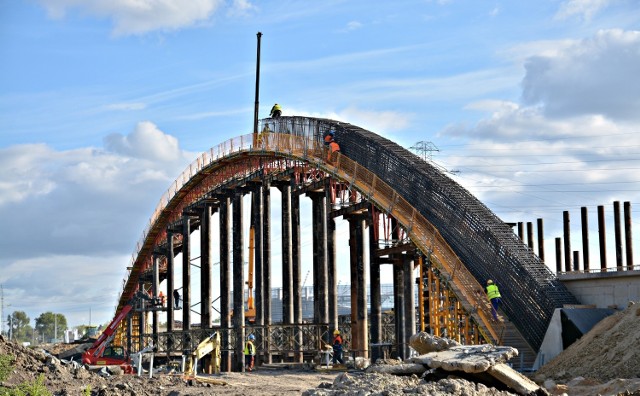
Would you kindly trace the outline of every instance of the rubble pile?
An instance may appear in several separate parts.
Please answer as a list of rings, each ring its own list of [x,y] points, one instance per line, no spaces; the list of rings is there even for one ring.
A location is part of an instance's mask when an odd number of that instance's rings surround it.
[[[415,375],[405,376],[400,376],[378,373],[356,373],[343,373],[337,376],[332,384],[326,383],[322,384],[317,388],[304,391],[302,396],[323,396],[356,395],[360,396],[375,395],[392,396],[396,395],[419,394],[439,396],[452,395],[479,396],[509,396],[515,394],[507,391],[502,391],[477,383],[460,378],[447,378],[436,381],[427,381]]]
[[[0,388],[3,387],[13,389],[24,383],[34,383],[41,375],[43,379],[43,385],[54,395],[133,395],[165,395],[169,393],[168,389],[183,386],[182,381],[179,377],[164,376],[150,379],[131,375],[113,375],[96,373],[88,370],[83,366],[75,362],[66,362],[57,358],[41,349],[33,349],[11,342],[0,336],[0,355],[11,356],[13,369],[8,379],[0,384]]]
[[[410,338],[410,346],[421,354],[401,362],[379,361],[367,368],[366,373],[360,375],[346,374],[337,377],[332,385],[325,385],[304,393],[310,396],[327,396],[347,393],[362,395],[400,395],[408,393],[443,395],[547,395],[546,391],[529,379],[509,367],[505,362],[512,357],[517,355],[517,350],[511,347],[498,347],[491,345],[464,346],[452,340],[441,338],[425,333],[417,333]]]

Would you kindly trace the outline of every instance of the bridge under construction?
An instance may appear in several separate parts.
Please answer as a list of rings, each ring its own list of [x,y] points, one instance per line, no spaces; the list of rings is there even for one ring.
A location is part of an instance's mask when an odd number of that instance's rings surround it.
[[[134,253],[116,310],[135,304],[127,319],[119,323],[114,342],[136,352],[153,343],[160,354],[177,355],[190,351],[215,330],[221,335],[222,370],[244,370],[242,352],[247,334],[255,334],[261,362],[283,361],[300,362],[324,348],[335,328],[346,332],[351,355],[374,359],[390,351],[401,359],[409,356],[408,338],[420,329],[467,344],[503,344],[506,332],[514,333],[534,355],[539,349],[555,309],[579,302],[532,250],[485,205],[439,169],[391,141],[357,126],[327,119],[300,117],[263,118],[258,133],[240,136],[219,145],[200,155],[173,184],[160,200]],[[311,200],[313,318],[302,317],[303,284],[300,201],[304,196]],[[272,309],[272,239],[281,242],[281,259],[277,261],[282,289],[281,320],[274,323]],[[338,314],[338,264],[347,262],[350,276],[350,315],[346,319]],[[489,278],[498,284],[506,298],[502,307],[503,321],[493,321],[483,286]],[[336,220],[348,221],[348,259],[336,258]],[[191,279],[193,234],[198,229],[200,283],[196,289]],[[272,233],[271,190],[280,190],[280,236]],[[393,315],[382,311],[381,283],[393,283]],[[342,151],[329,157],[323,138],[331,130]],[[392,267],[392,279],[381,280],[381,266]],[[183,309],[176,309],[173,291],[180,288]],[[166,305],[151,304],[161,293],[167,297]],[[244,216],[245,196],[250,195],[250,215]],[[160,313],[166,313],[167,327],[160,332]],[[178,286],[175,272],[181,264],[182,284]],[[192,323],[192,315],[197,307],[201,323]],[[135,298],[142,292],[150,296],[149,300]],[[245,263],[250,262],[250,272],[245,274]],[[247,293],[246,283],[249,275],[251,287]]]

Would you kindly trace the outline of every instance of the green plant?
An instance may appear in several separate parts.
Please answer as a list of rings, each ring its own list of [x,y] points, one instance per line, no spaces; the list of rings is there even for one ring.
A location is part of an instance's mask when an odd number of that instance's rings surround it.
[[[32,382],[25,382],[19,385],[17,389],[15,389],[11,396],[52,396],[51,392],[48,390],[44,384],[44,374],[40,374],[37,379]]]
[[[12,356],[8,355],[0,355],[0,382],[2,382],[6,381],[13,370],[13,364],[14,360]]]
[[[85,396],[91,396],[91,386],[89,385],[87,385],[85,389],[84,387],[83,394]]]

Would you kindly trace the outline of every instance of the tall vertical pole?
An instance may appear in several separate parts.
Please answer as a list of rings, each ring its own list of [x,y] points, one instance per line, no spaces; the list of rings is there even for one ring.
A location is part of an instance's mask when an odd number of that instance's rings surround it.
[[[256,74],[256,81],[255,96],[254,119],[254,134],[258,134],[258,123],[259,101],[259,88],[260,66],[260,48],[262,32],[257,32],[257,51]]]
[[[616,262],[617,270],[619,271],[623,270],[622,240],[621,220],[620,211],[620,201],[613,201],[614,215],[614,228],[615,244]]]
[[[589,272],[590,267],[589,256],[589,247],[588,224],[588,216],[587,207],[582,207],[581,210],[582,234],[583,256],[584,267],[585,272]]]
[[[221,357],[222,355],[221,370],[224,372],[232,372],[231,355],[234,347],[230,343],[231,338],[230,335],[231,330],[230,311],[229,309],[231,300],[230,296],[231,284],[231,262],[229,253],[230,221],[230,198],[225,196],[221,200],[219,215],[219,243],[220,275],[219,279],[220,297],[220,326],[222,331],[221,340]]]
[[[563,211],[563,217],[564,239],[564,246],[565,268],[566,273],[571,271],[571,252],[570,229],[570,222],[569,211]]]
[[[538,244],[538,255],[541,261],[543,262],[545,261],[544,244],[544,232],[543,219],[538,217],[537,222]]]
[[[626,259],[627,269],[632,271],[634,266],[633,261],[632,231],[631,204],[628,200],[624,204],[624,213],[625,235]]]
[[[184,349],[191,349],[190,344],[191,340],[189,331],[191,328],[191,290],[190,286],[191,280],[191,258],[190,237],[191,231],[189,215],[183,215],[182,263],[182,288],[183,292],[182,299],[182,319],[183,317],[182,329],[184,333],[183,342]]]
[[[234,364],[236,371],[244,372],[244,356],[243,351],[245,338],[244,317],[244,250],[243,227],[243,195],[239,193],[233,196],[232,218],[233,228],[232,232],[233,236],[233,329],[236,337],[234,348],[235,353]]]
[[[200,268],[201,288],[200,292],[201,296],[201,328],[208,329],[212,326],[212,298],[211,275],[212,264],[211,249],[211,237],[212,233],[211,226],[211,218],[212,208],[210,204],[205,204],[200,215],[200,239],[201,253],[200,257],[201,264]]]
[[[606,236],[605,223],[604,206],[600,205],[597,207],[598,213],[598,221],[600,256],[600,263],[601,269],[604,273],[607,267],[606,248]]]

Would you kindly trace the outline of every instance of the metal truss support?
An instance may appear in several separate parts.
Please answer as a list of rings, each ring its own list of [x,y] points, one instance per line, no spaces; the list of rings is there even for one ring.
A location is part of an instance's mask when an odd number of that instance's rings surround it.
[[[210,204],[204,204],[200,216],[200,244],[201,254],[200,258],[201,266],[200,265],[201,291],[201,327],[208,328],[212,326],[212,289],[211,284],[212,274],[211,237],[212,233],[211,226],[211,222],[212,208]]]

